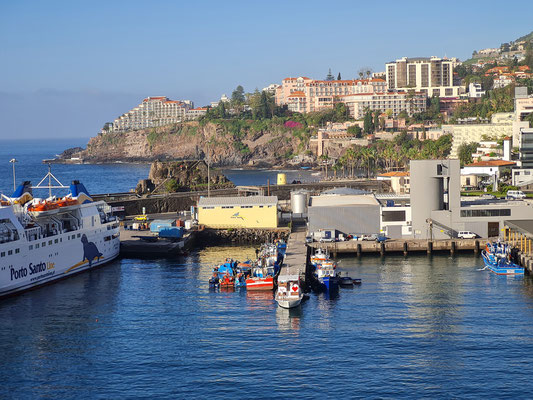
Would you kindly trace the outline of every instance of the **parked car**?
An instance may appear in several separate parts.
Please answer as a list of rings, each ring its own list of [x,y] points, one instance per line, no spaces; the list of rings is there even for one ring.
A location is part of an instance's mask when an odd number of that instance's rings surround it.
[[[506,198],[509,199],[522,199],[526,197],[526,195],[520,190],[509,190],[508,192],[507,190]]]
[[[143,214],[144,215],[139,215],[134,217],[134,220],[137,221],[148,221],[148,216]]]
[[[459,231],[458,234],[458,238],[465,239],[473,239],[477,237],[478,236],[474,233],[470,231]]]
[[[364,234],[361,236],[361,240],[374,241],[378,238],[378,235],[376,234]]]
[[[313,237],[311,235],[307,235],[305,238],[305,242],[308,243],[312,243],[313,241]]]

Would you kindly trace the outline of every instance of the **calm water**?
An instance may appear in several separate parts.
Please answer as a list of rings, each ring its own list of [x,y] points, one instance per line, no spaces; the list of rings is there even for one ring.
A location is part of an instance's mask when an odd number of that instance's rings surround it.
[[[78,146],[85,147],[88,139],[76,139],[32,140],[8,140],[0,141],[0,192],[10,196],[13,191],[13,178],[12,165],[8,162],[13,158],[17,159],[16,168],[16,182],[17,186],[24,180],[29,180],[36,186],[48,171],[47,165],[43,164],[41,160],[53,158],[67,148]],[[64,185],[68,186],[72,180],[77,179],[84,183],[90,193],[100,194],[107,193],[127,192],[135,188],[139,180],[148,178],[150,165],[146,164],[114,163],[116,164],[74,165],[52,164],[52,172]],[[276,184],[278,172],[286,173],[288,183],[294,180],[304,182],[312,182],[320,180],[321,172],[305,170],[288,170],[284,171],[258,170],[226,169],[222,171],[235,185],[266,185],[269,178],[271,184]],[[48,190],[36,190],[36,196],[47,196]],[[58,191],[59,195],[67,192]]]
[[[90,398],[307,398],[531,398],[533,365],[533,287],[531,279],[499,277],[479,269],[481,260],[468,255],[451,258],[446,256],[343,259],[340,265],[354,277],[362,277],[363,285],[343,291],[334,299],[314,294],[295,312],[278,309],[271,294],[239,292],[210,292],[206,283],[213,264],[229,256],[243,259],[254,254],[252,247],[202,249],[179,261],[120,260],[100,269],[0,302],[0,397],[67,399]]]

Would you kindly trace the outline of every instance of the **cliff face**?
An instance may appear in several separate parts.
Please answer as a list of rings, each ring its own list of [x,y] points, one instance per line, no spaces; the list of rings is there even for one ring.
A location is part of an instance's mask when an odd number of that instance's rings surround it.
[[[283,165],[287,162],[289,155],[301,153],[308,148],[308,138],[299,133],[295,136],[292,130],[283,126],[274,126],[269,129],[242,129],[238,126],[236,131],[234,125],[229,126],[211,123],[201,125],[196,121],[182,124],[121,133],[106,133],[90,139],[86,149],[75,155],[87,162],[142,161],[152,161],[158,159],[210,159],[211,165],[218,166],[253,165]]]

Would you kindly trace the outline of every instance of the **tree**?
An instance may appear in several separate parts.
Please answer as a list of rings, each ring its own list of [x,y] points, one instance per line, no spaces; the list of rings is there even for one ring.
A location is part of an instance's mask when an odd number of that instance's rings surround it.
[[[364,131],[368,134],[372,134],[374,131],[373,119],[372,112],[368,108],[365,113],[364,120]]]
[[[231,101],[233,105],[240,105],[244,103],[245,102],[244,89],[241,85],[238,85],[234,91],[232,93],[231,97]]]
[[[472,153],[476,151],[479,143],[473,142],[469,143],[465,143],[461,144],[458,148],[458,157],[460,161],[461,165],[461,166],[472,163]]]
[[[362,130],[360,126],[358,125],[353,125],[349,127],[348,126],[347,131],[348,133],[353,135],[357,138],[361,138],[362,136]]]
[[[337,78],[338,81],[342,80],[341,79],[341,74],[339,71]]]
[[[331,72],[331,68],[330,67],[328,74],[325,79],[327,81],[333,81],[334,79],[334,77]]]
[[[380,125],[379,120],[379,119],[381,112],[379,110],[375,110],[374,113],[373,126],[374,130],[378,130]]]

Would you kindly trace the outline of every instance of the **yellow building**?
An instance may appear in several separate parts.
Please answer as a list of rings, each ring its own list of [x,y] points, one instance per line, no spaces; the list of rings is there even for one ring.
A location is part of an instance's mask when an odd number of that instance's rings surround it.
[[[199,200],[198,207],[198,223],[207,227],[224,229],[225,228],[276,228],[278,225],[278,198],[275,196],[251,196],[247,197],[203,197]]]

